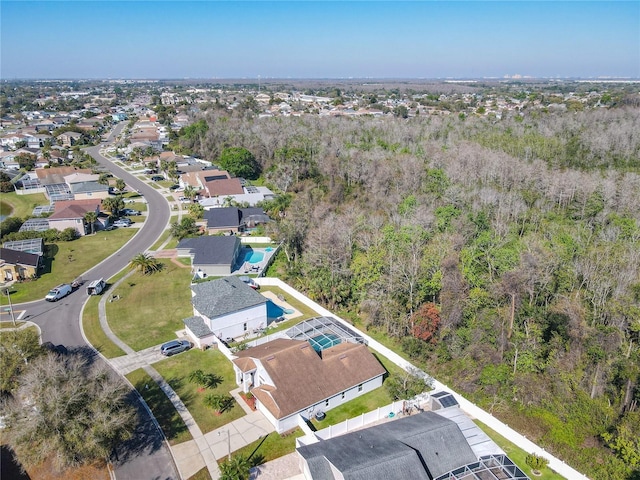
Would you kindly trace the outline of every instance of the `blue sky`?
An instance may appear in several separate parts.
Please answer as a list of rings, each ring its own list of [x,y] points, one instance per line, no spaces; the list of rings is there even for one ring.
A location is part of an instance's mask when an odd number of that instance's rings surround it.
[[[499,77],[516,74],[539,77],[640,77],[640,1],[507,1],[411,1],[407,2],[361,1],[277,1],[44,1],[0,1],[1,78],[259,78],[442,78]]]

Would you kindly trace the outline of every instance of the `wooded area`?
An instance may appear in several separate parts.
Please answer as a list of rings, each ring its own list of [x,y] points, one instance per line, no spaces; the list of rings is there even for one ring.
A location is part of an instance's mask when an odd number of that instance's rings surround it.
[[[361,325],[396,339],[413,361],[592,478],[617,480],[640,478],[640,348],[640,111],[637,105],[579,111],[510,113],[500,119],[459,115],[425,115],[410,117],[322,117],[316,116],[261,118],[214,108],[196,113],[195,119],[205,118],[208,127],[178,138],[183,149],[215,163],[225,148],[241,147],[251,152],[262,168],[261,180],[282,194],[263,206],[275,220],[267,232],[284,245],[278,275],[322,304]]]

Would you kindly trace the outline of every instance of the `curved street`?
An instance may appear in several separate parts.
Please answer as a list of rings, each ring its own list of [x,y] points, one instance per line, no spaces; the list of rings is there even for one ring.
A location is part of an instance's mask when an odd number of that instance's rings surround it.
[[[170,219],[170,211],[168,203],[161,193],[103,156],[100,152],[120,134],[126,123],[121,123],[111,132],[108,142],[101,145],[85,149],[101,166],[126,182],[129,187],[140,191],[148,205],[147,218],[133,238],[118,251],[83,274],[84,279],[110,278],[127,266],[133,256],[148,249],[160,236],[167,227]],[[136,393],[132,391],[132,398],[139,412],[139,423],[136,428],[134,438],[119,448],[112,458],[116,477],[120,480],[162,479],[167,480],[180,478],[171,453],[162,433]],[[51,303],[42,300],[14,305],[14,309],[26,310],[22,320],[27,320],[38,325],[41,330],[42,341],[64,346],[68,349],[93,348],[84,337],[81,324],[83,307],[88,298],[81,288],[57,302]]]

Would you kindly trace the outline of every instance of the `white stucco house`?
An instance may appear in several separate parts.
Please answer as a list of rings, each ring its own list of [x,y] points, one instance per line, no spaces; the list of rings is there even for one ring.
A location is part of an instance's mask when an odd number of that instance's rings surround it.
[[[297,427],[300,416],[309,420],[316,412],[329,410],[381,386],[386,370],[363,344],[345,342],[317,352],[308,341],[280,338],[236,353],[233,361],[237,384],[246,392],[251,392],[256,399],[256,406],[274,426],[277,432],[281,433]]]
[[[267,324],[267,299],[245,283],[236,276],[230,276],[215,280],[191,285],[194,316],[201,318],[204,325],[216,336],[221,339],[241,337],[258,329],[265,328]],[[196,336],[194,331],[189,334],[193,337],[212,339],[201,326],[197,328],[195,321],[191,322],[200,332]],[[189,331],[189,326],[185,321],[185,325]]]

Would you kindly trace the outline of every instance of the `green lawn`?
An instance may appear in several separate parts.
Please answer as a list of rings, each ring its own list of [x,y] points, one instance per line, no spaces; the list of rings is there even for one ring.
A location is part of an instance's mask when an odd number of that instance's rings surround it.
[[[19,217],[23,219],[31,217],[33,209],[37,206],[49,205],[49,202],[43,193],[39,193],[24,195],[19,195],[13,191],[8,193],[2,193],[0,204],[0,214],[15,217]]]
[[[150,249],[151,250],[158,250],[162,245],[169,237],[172,233],[168,230],[165,230],[160,237],[154,244]]]
[[[296,438],[303,436],[303,432],[299,427],[294,430],[281,435],[275,432],[271,432],[266,436],[234,452],[236,454],[242,454],[248,457],[251,465],[258,465],[278,458],[295,451],[295,442]]]
[[[243,409],[234,402],[234,407],[217,416],[211,408],[204,405],[203,400],[208,393],[225,394],[237,388],[232,364],[219,350],[211,348],[205,351],[194,349],[154,364],[153,366],[173,388],[184,403],[203,433],[209,432],[245,415]],[[200,391],[197,385],[189,382],[188,377],[191,372],[200,369],[207,373],[215,373],[223,378],[223,382],[216,388]]]
[[[83,313],[83,325],[84,333],[91,344],[95,348],[107,358],[112,358],[124,355],[125,353],[107,337],[100,324],[99,320],[98,303],[102,297],[98,296],[92,296],[85,305]],[[105,295],[109,294],[108,290]]]
[[[190,432],[171,402],[165,394],[149,375],[141,368],[130,373],[126,376],[136,389],[142,396],[153,413],[170,444],[175,445],[192,439]]]
[[[109,294],[119,296],[119,300],[107,303],[106,310],[108,321],[111,329],[120,339],[136,351],[156,345],[175,338],[175,332],[184,329],[183,319],[193,315],[190,288],[190,269],[180,267],[168,260],[160,260],[164,268],[159,272],[146,276],[136,272],[113,290],[109,290]]]
[[[211,480],[211,476],[210,475],[207,467],[204,467],[204,468],[200,470],[195,474],[187,479],[190,480]]]
[[[520,469],[531,478],[543,480],[563,480],[566,478],[547,468],[542,469],[540,476],[534,476],[531,471],[531,469],[526,463],[525,458],[531,452],[527,452],[521,449],[505,438],[478,420],[473,421],[499,446]]]
[[[44,261],[45,266],[38,279],[14,284],[11,290],[11,299],[14,304],[43,298],[51,288],[61,283],[69,283],[122,247],[138,231],[134,229],[117,229],[112,231],[100,231],[93,235],[84,236],[70,242],[60,242],[53,244],[46,244],[46,249]],[[92,279],[84,279],[88,281]]]

